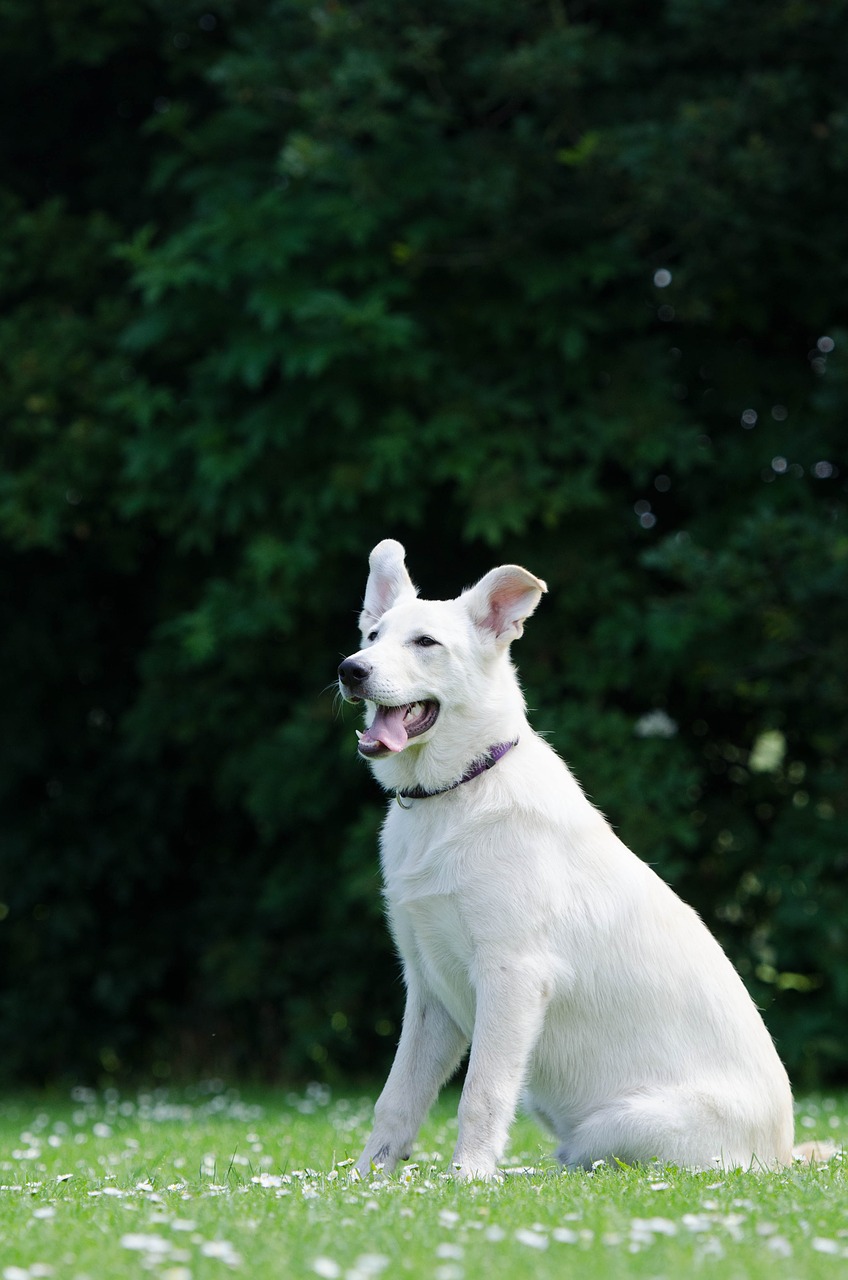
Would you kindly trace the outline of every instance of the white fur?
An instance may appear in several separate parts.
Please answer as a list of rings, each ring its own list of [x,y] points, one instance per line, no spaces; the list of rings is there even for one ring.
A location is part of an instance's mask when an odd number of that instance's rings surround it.
[[[568,1166],[589,1166],[599,1158],[665,1162],[693,1168],[785,1165],[792,1160],[792,1100],[787,1076],[759,1014],[730,962],[695,912],[621,842],[555,753],[530,727],[508,648],[537,604],[546,585],[516,565],[496,569],[455,601],[417,600],[400,544],[387,539],[374,549],[361,622],[365,647],[356,655],[372,668],[363,692],[371,719],[376,701],[390,705],[436,698],[441,710],[435,725],[400,751],[371,762],[376,777],[389,791],[420,786],[432,791],[457,780],[491,745],[519,737],[519,743],[490,770],[440,796],[390,805],[382,834],[382,866],[390,925],[405,968],[406,1010],[395,1061],[375,1109],[375,1125],[358,1165],[359,1173],[406,1158],[432,1102],[471,1044],[453,1164],[460,1177],[493,1177],[520,1097],[558,1139],[558,1157]],[[427,648],[414,643],[424,633],[439,642]]]

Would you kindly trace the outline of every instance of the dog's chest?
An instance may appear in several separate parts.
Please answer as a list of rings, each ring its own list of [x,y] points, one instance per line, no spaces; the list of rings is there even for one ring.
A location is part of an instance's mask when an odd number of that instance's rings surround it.
[[[460,892],[467,878],[469,855],[473,841],[463,826],[435,807],[418,809],[408,813],[390,808],[381,837],[381,859],[386,897],[392,908],[434,897],[442,897]],[[419,805],[426,806],[428,801],[419,801]]]
[[[474,950],[473,903],[468,900],[468,848],[454,830],[450,835],[436,821],[406,823],[388,821],[383,836],[383,867],[385,894],[393,932],[404,962],[421,970],[459,1024],[470,1027],[473,1023],[475,1000],[472,981]]]
[[[471,1037],[476,1008],[474,941],[463,914],[461,900],[454,894],[418,898],[411,902],[390,908],[393,932],[400,952],[407,968],[414,969],[437,996],[456,1022]]]

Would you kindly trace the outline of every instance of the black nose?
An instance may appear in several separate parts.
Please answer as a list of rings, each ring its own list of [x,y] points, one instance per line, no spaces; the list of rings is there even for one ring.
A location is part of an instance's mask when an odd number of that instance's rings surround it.
[[[346,658],[340,665],[338,669],[339,678],[343,684],[352,689],[362,684],[371,673],[372,668],[369,664],[356,658]]]

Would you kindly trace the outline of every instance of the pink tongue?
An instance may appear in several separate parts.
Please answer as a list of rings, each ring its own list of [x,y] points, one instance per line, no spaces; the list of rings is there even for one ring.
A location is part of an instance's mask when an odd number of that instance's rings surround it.
[[[408,735],[403,722],[407,706],[389,707],[378,706],[376,715],[370,727],[363,732],[361,743],[377,742],[391,752],[398,752],[402,750],[408,741]]]

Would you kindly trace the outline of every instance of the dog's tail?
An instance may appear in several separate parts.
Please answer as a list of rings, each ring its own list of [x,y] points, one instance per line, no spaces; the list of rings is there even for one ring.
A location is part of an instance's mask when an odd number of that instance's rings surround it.
[[[811,1140],[795,1146],[792,1153],[794,1161],[812,1166],[828,1162],[842,1152],[842,1148],[838,1147],[831,1141]]]

